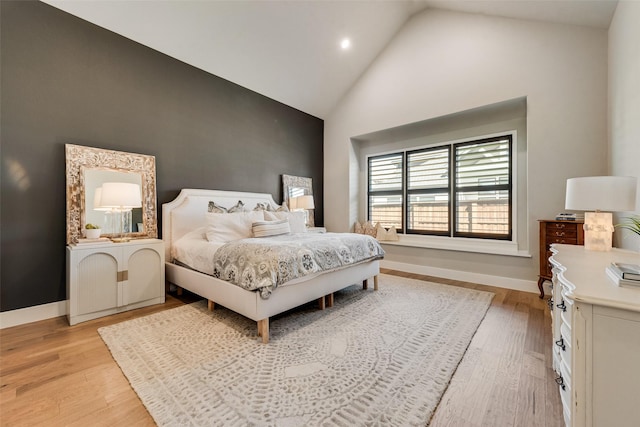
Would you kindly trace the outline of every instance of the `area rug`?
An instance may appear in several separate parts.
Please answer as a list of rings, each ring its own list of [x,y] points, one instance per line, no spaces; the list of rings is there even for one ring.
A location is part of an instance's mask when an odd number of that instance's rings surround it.
[[[271,318],[270,341],[267,345],[259,343],[254,322],[221,307],[209,313],[204,301],[172,309],[99,329],[100,334],[135,391],[159,426],[424,426],[428,424],[447,386],[490,304],[493,294],[485,292],[386,275],[380,275],[380,291],[353,286],[335,294],[334,307],[320,310],[313,303]]]

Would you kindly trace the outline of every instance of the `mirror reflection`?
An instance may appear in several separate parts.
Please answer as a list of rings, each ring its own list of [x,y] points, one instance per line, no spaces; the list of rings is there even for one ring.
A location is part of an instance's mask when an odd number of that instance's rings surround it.
[[[310,194],[309,189],[304,188],[300,187],[289,187],[288,192],[289,199],[293,199],[293,198],[305,195],[309,195]]]
[[[90,223],[99,226],[102,231],[101,235],[120,234],[120,225],[116,218],[112,209],[99,207],[99,190],[105,182],[120,182],[136,184],[141,188],[142,182],[142,175],[139,173],[100,168],[88,168],[84,170],[84,187],[85,199],[84,224]],[[121,227],[123,233],[135,233],[144,231],[143,222],[143,208],[133,208],[124,218],[124,222]]]

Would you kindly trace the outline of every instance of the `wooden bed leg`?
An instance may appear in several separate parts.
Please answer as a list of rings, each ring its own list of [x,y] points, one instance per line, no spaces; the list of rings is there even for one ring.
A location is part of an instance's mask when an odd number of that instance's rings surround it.
[[[325,296],[318,298],[318,306],[319,310],[324,310],[325,308]]]
[[[363,282],[362,287],[363,285],[363,290],[367,290],[368,288],[368,279],[364,279]]]
[[[378,275],[377,275],[375,276],[374,277],[374,290],[377,291],[379,286],[378,285]]]
[[[330,308],[333,307],[334,303],[334,295],[335,294],[331,293],[326,296],[327,300],[326,306]]]
[[[176,292],[178,296],[181,296],[183,293],[183,289],[181,287],[177,286]]]
[[[262,337],[262,342],[263,344],[267,344],[269,340],[269,318],[264,319],[260,320],[257,322],[258,328],[258,335]]]
[[[215,302],[211,300],[208,300],[208,310],[210,311],[214,311],[215,306]]]

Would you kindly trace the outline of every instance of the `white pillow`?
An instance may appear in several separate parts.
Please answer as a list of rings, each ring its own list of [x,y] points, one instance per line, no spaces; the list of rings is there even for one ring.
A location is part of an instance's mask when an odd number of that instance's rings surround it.
[[[252,212],[226,213],[206,213],[207,224],[206,235],[208,241],[213,242],[224,243],[235,240],[252,237],[252,223],[258,221],[264,221],[264,216],[262,211],[250,211]]]
[[[264,211],[264,220],[270,221],[286,219],[289,221],[290,229],[292,233],[303,233],[307,232],[306,221],[306,216],[304,211],[278,212],[274,212]]]
[[[288,234],[291,232],[289,222],[287,219],[282,220],[268,221],[261,221],[252,223],[252,231],[254,237],[262,237],[275,236],[279,235]]]

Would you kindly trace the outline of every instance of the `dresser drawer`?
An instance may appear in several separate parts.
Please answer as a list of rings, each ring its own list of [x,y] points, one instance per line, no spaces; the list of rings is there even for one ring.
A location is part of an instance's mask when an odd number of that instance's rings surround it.
[[[571,232],[569,231],[577,232],[578,226],[582,226],[582,222],[570,222],[565,221],[561,222],[547,222],[547,232],[556,231],[562,231]]]
[[[574,226],[573,229],[546,229],[546,235],[547,239],[560,238],[574,239],[577,240],[578,231]]]
[[[550,245],[554,243],[563,244],[573,245],[577,245],[578,241],[577,237],[547,237],[546,241],[546,245],[547,251],[549,251]]]

